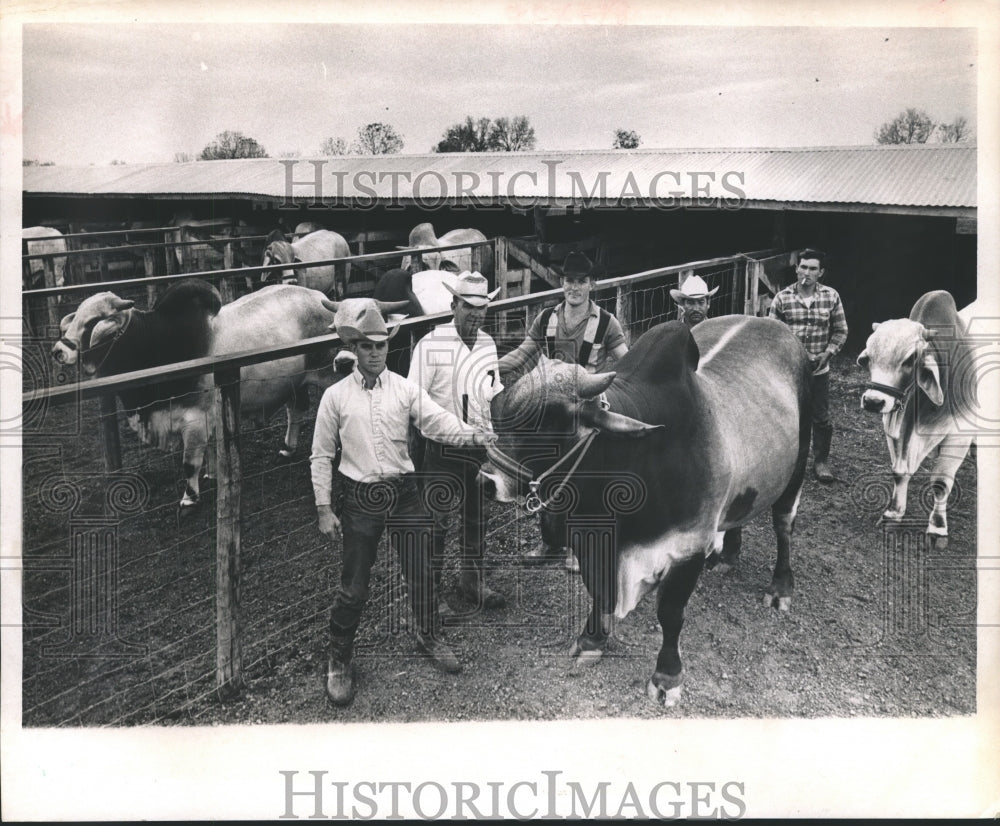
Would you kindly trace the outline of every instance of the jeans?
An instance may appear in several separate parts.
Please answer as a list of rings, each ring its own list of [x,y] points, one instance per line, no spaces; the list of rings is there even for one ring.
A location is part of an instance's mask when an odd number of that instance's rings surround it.
[[[459,541],[463,562],[471,563],[474,568],[481,568],[484,555],[485,521],[484,493],[477,481],[479,469],[486,460],[485,450],[477,447],[454,447],[427,440],[425,449],[421,480],[434,519],[434,563],[439,569],[442,564],[446,537],[453,524],[453,512],[449,506],[452,492],[457,488],[461,506],[461,519]]]
[[[372,483],[359,483],[340,475],[341,499],[338,503],[343,533],[343,560],[341,580],[333,595],[330,613],[330,630],[334,640],[353,641],[364,607],[368,600],[371,569],[375,562],[378,544],[383,533],[388,527],[391,552],[397,553],[417,626],[421,634],[431,634],[435,608],[435,598],[431,565],[431,519],[422,504],[415,478],[411,475]]]
[[[830,418],[829,403],[830,370],[822,374],[812,376],[812,424],[825,427],[831,424]]]

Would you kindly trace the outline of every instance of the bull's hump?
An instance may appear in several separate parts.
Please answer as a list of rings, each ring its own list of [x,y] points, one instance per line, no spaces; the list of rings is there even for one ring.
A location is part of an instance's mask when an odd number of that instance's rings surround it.
[[[680,322],[670,321],[652,328],[642,336],[615,367],[622,383],[631,382],[646,382],[656,385],[662,384],[673,378],[693,372],[698,360],[698,350],[687,327]]]
[[[958,312],[953,296],[945,290],[937,290],[926,293],[915,302],[910,314],[910,319],[929,327],[948,325],[954,325],[958,323]]]

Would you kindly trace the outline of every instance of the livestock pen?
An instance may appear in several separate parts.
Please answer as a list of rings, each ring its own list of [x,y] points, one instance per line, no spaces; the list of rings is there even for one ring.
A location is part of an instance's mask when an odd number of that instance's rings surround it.
[[[29,727],[316,720],[330,717],[321,700],[327,611],[338,555],[317,530],[306,450],[290,462],[277,462],[283,426],[239,417],[239,367],[297,353],[331,350],[338,340],[333,334],[276,350],[260,350],[93,381],[52,373],[41,345],[25,375],[23,457],[23,723]],[[956,553],[935,557],[919,542],[924,524],[904,526],[905,545],[872,527],[887,472],[869,459],[878,446],[878,429],[855,412],[844,438],[852,442],[848,481],[834,508],[820,504],[812,518],[847,522],[831,532],[835,554],[798,555],[805,574],[805,593],[790,616],[775,620],[756,605],[774,542],[765,530],[753,529],[743,571],[704,586],[720,609],[692,605],[691,674],[709,678],[680,710],[698,714],[969,713],[975,702],[975,630],[963,619],[975,602],[974,473],[960,474],[952,510]],[[381,550],[359,652],[365,679],[361,698],[337,719],[481,719],[654,714],[635,687],[645,676],[651,605],[621,631],[617,648],[592,676],[565,675],[558,651],[576,632],[590,606],[579,582],[554,569],[522,571],[516,557],[538,534],[533,520],[511,506],[491,507],[487,559],[514,599],[500,615],[459,615],[451,631],[474,646],[477,671],[450,682],[418,663],[404,633],[407,616],[397,563]],[[211,372],[218,390],[217,482],[203,487],[201,506],[181,510],[176,503],[183,484],[179,456],[145,447],[120,424],[116,407],[102,402],[123,387]],[[597,283],[594,298],[618,315],[631,338],[675,313],[668,289],[690,272],[721,288],[711,313],[752,311],[754,258],[741,255],[649,271]],[[519,342],[534,316],[561,296],[554,290],[493,302],[485,327],[505,350]],[[895,593],[878,571],[887,554],[908,577],[938,571],[919,616],[894,614],[879,593]],[[911,677],[907,667],[879,675],[876,657],[921,658],[939,676],[943,662],[953,673],[925,702],[922,691],[885,700]],[[881,681],[877,708],[844,684],[825,684],[835,668],[822,646],[850,659],[856,648],[855,681]],[[389,357],[407,361],[412,344],[444,315],[405,320]],[[102,433],[122,433],[117,461],[102,460]],[[840,573],[840,564],[857,568],[841,581],[845,594],[822,584]],[[767,668],[786,680],[772,696],[765,693]],[[838,404],[856,389],[856,376],[839,387]],[[803,542],[818,547],[824,538],[807,527]],[[200,276],[242,279],[247,269]],[[912,638],[896,633],[905,621],[920,632]],[[844,601],[861,613],[831,616]],[[120,285],[143,294],[142,279]],[[63,292],[76,297],[94,284]]]

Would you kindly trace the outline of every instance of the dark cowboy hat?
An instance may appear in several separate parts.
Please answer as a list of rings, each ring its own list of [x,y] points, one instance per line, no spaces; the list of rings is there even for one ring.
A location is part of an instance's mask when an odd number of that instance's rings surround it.
[[[599,264],[593,264],[587,256],[581,252],[574,251],[567,255],[561,267],[553,268],[560,277],[568,277],[581,278],[588,277],[595,280],[604,274],[604,268]]]

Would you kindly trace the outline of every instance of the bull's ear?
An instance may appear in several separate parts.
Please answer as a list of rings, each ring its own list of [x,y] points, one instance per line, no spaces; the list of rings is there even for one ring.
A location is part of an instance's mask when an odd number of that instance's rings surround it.
[[[863,368],[868,368],[870,360],[866,348],[859,355],[856,363]]]
[[[604,431],[633,438],[637,438],[663,428],[663,425],[650,425],[633,418],[607,410],[591,403],[580,406],[581,421],[589,426],[596,427]]]
[[[922,332],[922,336],[925,341],[929,341],[936,337],[939,334],[940,330],[939,328],[927,328],[925,327]]]
[[[939,366],[931,350],[925,350],[920,362],[917,373],[917,383],[919,387],[936,406],[942,406],[944,399],[943,391],[941,387]]]
[[[103,319],[96,323],[92,329],[90,341],[91,347],[97,346],[106,339],[116,334],[121,326],[121,317],[117,315]]]
[[[877,330],[881,323],[882,322],[873,322],[872,325],[872,329],[873,331]]]
[[[265,244],[269,246],[275,241],[285,241],[285,234],[279,229],[274,229],[267,237],[265,240]]]
[[[64,335],[75,317],[76,311],[63,317],[60,322],[60,332]]]

